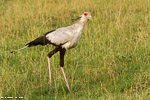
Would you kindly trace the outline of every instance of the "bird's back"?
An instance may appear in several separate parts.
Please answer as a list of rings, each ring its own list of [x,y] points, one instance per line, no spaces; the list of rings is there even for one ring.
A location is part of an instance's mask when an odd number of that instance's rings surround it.
[[[64,48],[68,49],[72,48],[76,46],[81,36],[82,31],[84,27],[85,26],[81,26],[80,24],[76,24],[66,27],[60,28],[51,33],[47,34],[46,37],[50,42],[55,44],[56,45],[60,45]]]

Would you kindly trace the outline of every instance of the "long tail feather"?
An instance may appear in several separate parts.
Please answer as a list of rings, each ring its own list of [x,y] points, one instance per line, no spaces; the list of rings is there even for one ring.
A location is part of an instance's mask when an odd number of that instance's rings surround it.
[[[13,53],[20,50],[27,48],[29,45],[28,45],[24,46],[24,47],[17,50],[11,51],[11,53]]]
[[[48,32],[43,36],[41,36],[30,42],[25,45],[26,46],[17,50],[11,51],[11,53],[13,53],[20,50],[25,49],[25,48],[39,45],[44,45],[51,44],[51,42],[46,38],[46,34],[48,34],[56,30],[53,30]]]

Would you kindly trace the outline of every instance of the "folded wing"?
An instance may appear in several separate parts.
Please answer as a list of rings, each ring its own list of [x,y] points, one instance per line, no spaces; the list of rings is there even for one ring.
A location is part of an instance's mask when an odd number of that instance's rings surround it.
[[[60,28],[48,34],[46,34],[46,38],[53,44],[56,45],[62,45],[70,41],[71,41],[72,37],[73,39],[73,35],[71,31],[72,30],[70,30],[66,28]]]

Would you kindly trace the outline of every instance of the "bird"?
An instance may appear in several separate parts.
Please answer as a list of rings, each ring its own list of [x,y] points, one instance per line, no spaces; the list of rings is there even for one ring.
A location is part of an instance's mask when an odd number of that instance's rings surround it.
[[[60,67],[62,71],[66,84],[67,87],[70,92],[70,88],[64,71],[64,57],[67,49],[68,50],[76,47],[80,39],[82,33],[84,29],[85,25],[87,21],[92,19],[91,13],[89,12],[84,12],[83,14],[75,19],[73,20],[75,20],[79,19],[80,20],[75,23],[75,24],[68,26],[64,27],[53,30],[50,31],[30,42],[25,45],[24,47],[14,51],[11,51],[11,53],[24,49],[28,47],[34,47],[32,46],[43,45],[41,46],[47,45],[51,45],[55,46],[55,49],[54,49],[50,52],[47,54],[48,65],[49,69],[49,82],[50,88],[52,83],[51,76],[51,70],[50,59],[55,53],[59,52],[60,54]]]

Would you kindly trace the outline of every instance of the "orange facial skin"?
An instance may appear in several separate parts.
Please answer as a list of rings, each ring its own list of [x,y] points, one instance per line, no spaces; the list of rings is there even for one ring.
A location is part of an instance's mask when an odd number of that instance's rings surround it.
[[[84,13],[84,14],[86,17],[90,15],[88,13]]]

